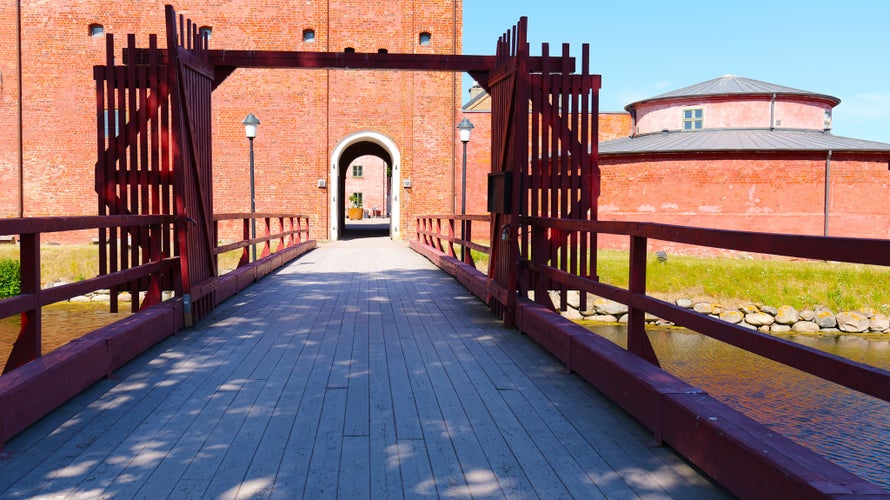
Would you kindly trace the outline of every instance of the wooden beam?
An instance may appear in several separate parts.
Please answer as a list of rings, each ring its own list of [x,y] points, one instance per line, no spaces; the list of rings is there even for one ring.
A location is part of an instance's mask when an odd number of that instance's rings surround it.
[[[452,71],[474,73],[478,76],[490,72],[495,66],[495,56],[432,54],[358,53],[334,52],[228,50],[209,50],[209,60],[212,65],[219,67],[236,68],[296,68],[319,69],[363,69],[437,71]],[[544,67],[545,59],[541,57],[530,57],[529,62],[530,71],[537,72]],[[134,52],[137,64],[148,64],[148,49],[136,49]],[[570,58],[570,71],[575,71],[575,58]],[[124,63],[129,60],[130,50],[124,50]],[[560,58],[548,58],[547,63],[551,65]],[[166,65],[166,51],[161,58],[161,63]]]

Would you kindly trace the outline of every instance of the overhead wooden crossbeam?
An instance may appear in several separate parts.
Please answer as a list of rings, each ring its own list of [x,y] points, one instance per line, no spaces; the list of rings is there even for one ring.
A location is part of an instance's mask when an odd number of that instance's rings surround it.
[[[495,56],[432,54],[363,53],[299,51],[214,50],[209,50],[209,61],[215,68],[216,78],[213,86],[217,86],[237,68],[294,68],[317,69],[364,69],[468,72],[484,87],[488,87],[487,76],[495,68]],[[529,57],[529,68],[532,73],[539,72],[545,67],[562,67],[562,59],[554,57]],[[136,49],[135,54],[138,64],[148,63],[148,52],[144,49]],[[575,72],[575,62],[573,57],[568,68],[570,72]],[[129,53],[125,50],[124,61],[128,61]]]

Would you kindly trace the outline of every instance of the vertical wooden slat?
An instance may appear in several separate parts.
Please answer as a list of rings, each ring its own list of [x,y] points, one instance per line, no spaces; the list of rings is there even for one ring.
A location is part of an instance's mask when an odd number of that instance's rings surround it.
[[[590,207],[590,186],[591,170],[589,149],[592,139],[595,143],[598,139],[590,137],[590,94],[591,80],[589,74],[589,44],[584,43],[582,47],[582,71],[579,91],[580,99],[580,125],[579,144],[580,194],[581,218],[586,220],[591,216]],[[586,277],[590,277],[591,259],[595,257],[596,247],[590,247],[590,232],[582,232],[580,253],[582,257],[580,275]],[[581,302],[586,307],[586,293],[582,293]]]
[[[160,68],[158,85],[160,105],[160,175],[161,197],[161,209],[163,214],[169,215],[174,213],[174,200],[172,195],[173,187],[172,175],[171,136],[171,115],[170,110],[171,102],[169,92],[169,67]],[[176,227],[163,226],[163,237],[162,252],[167,256],[178,255],[178,239],[173,236]],[[181,289],[176,291],[181,294]]]

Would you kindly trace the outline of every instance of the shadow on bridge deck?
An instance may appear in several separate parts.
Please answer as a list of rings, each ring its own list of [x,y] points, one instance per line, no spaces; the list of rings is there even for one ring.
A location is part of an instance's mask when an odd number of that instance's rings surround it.
[[[524,335],[505,329],[471,293],[403,244],[381,236],[357,245],[346,242],[327,243],[231,298],[195,328],[168,339],[91,388],[6,444],[10,457],[0,461],[0,497],[64,496],[87,497],[361,497],[470,496],[524,498],[667,497],[704,498],[726,495],[668,448],[654,447],[650,433]]]
[[[390,218],[369,218],[371,219],[351,220],[347,220],[341,235],[341,240],[352,240],[365,238],[384,237],[388,237],[390,233]]]

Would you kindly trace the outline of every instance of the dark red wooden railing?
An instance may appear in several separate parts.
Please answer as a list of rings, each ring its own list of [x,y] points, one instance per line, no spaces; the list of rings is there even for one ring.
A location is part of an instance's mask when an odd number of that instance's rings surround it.
[[[416,217],[416,231],[417,239],[427,246],[434,248],[450,257],[457,258],[463,257],[461,261],[475,267],[475,264],[471,250],[487,255],[490,253],[490,246],[480,242],[477,238],[482,237],[486,242],[489,238],[489,231],[490,217],[486,215],[450,215],[446,217],[431,215],[421,215]],[[474,221],[484,223],[476,225],[474,234]],[[459,249],[454,249],[456,244]]]
[[[519,216],[520,257],[512,266],[518,277],[514,324],[650,429],[658,441],[669,444],[738,496],[760,496],[767,492],[778,497],[884,496],[886,492],[710,397],[707,393],[661,370],[644,328],[644,314],[649,313],[726,343],[874,397],[890,402],[890,372],[690,311],[646,294],[646,252],[649,239],[719,249],[726,249],[799,258],[890,266],[890,241],[866,239],[785,235],[695,228],[651,223],[588,221]],[[451,274],[487,304],[493,299],[489,277],[455,258],[454,246],[469,243],[454,237],[453,228],[461,216],[443,215],[417,218],[417,239],[410,242],[411,247]],[[629,305],[628,346],[627,350],[558,315],[547,291],[579,290]],[[598,233],[629,237],[629,284],[627,289],[601,283],[587,272],[595,267],[596,251],[585,257],[576,241],[595,241]],[[581,266],[587,257],[594,260],[592,267]],[[474,221],[486,220],[486,216],[472,216]]]
[[[242,249],[241,257],[238,264],[238,269],[251,263],[249,248],[262,243],[262,249],[257,258],[267,257],[273,253],[272,242],[278,240],[274,253],[284,249],[309,240],[309,216],[299,215],[267,213],[241,214],[240,213],[214,214],[214,228],[215,240],[219,243],[220,227],[220,222],[241,220],[241,240],[218,246],[214,249],[214,254],[218,256],[231,251]],[[258,230],[263,234],[251,239],[251,220],[261,220],[262,224]],[[273,232],[273,219],[277,228],[277,232]]]
[[[87,387],[191,322],[191,313],[186,306],[180,277],[181,255],[170,256],[162,246],[175,226],[192,222],[172,215],[108,215],[104,216],[0,219],[0,236],[14,236],[20,244],[22,294],[0,300],[0,319],[21,315],[21,329],[0,379],[0,451],[7,440]],[[211,250],[214,257],[228,251],[244,248],[240,265],[230,272],[194,284],[190,296],[214,306],[285,263],[314,248],[316,242],[310,239],[309,217],[289,214],[221,214],[214,217],[214,230],[222,221],[238,221],[246,229],[255,216],[261,223],[261,235],[252,239],[248,229],[242,230],[243,238],[223,246],[215,245]],[[74,339],[49,353],[43,352],[41,317],[42,307],[106,288],[114,298],[117,290],[132,291],[133,314]],[[81,281],[45,289],[41,288],[41,237],[46,234],[69,231],[96,231],[101,235],[99,252],[108,255],[129,255],[127,262],[113,260],[110,268],[100,259],[98,276]],[[244,256],[252,245],[263,245],[256,262],[246,262]],[[163,291],[173,291],[173,299],[163,300]],[[102,251],[105,244],[115,246],[114,251]],[[117,308],[113,300],[108,306],[112,312]],[[123,237],[108,241],[109,234]],[[202,317],[209,311],[197,311]]]

